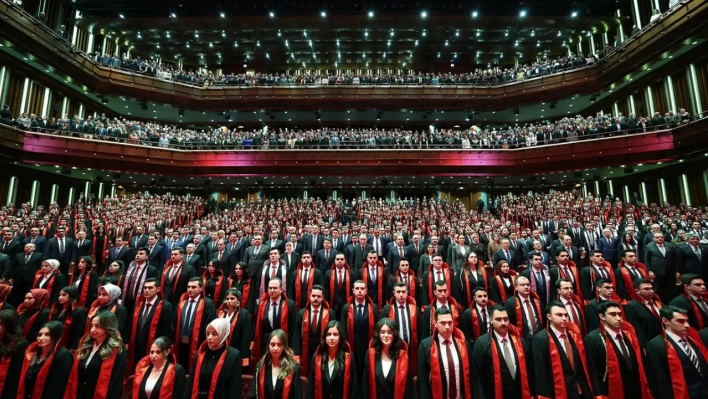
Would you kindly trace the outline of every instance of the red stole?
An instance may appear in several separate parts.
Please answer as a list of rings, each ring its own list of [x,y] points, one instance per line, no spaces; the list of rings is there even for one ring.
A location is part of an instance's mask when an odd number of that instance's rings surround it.
[[[502,306],[508,298],[506,292],[506,288],[502,279],[502,278],[496,270],[495,273],[495,281],[500,294],[501,302]],[[511,286],[513,289],[515,295],[516,292],[514,281],[518,274],[514,271],[510,269],[509,274],[511,281]]]
[[[349,344],[352,349],[354,348],[354,339],[355,335],[354,330],[354,324],[356,308],[357,303],[354,296],[349,298],[348,304],[349,304],[347,311],[347,340]],[[373,303],[368,296],[365,299],[366,306],[366,310],[368,313],[368,338],[371,339],[373,338],[374,325],[375,324],[373,308]]]
[[[383,264],[379,261],[377,261],[377,278],[376,282],[377,288],[377,302],[376,304],[379,311],[381,311],[384,303],[383,298],[384,290],[383,285],[385,278],[384,269]],[[365,263],[362,267],[362,280],[368,288],[369,278],[368,274],[369,272],[369,264]]]
[[[141,358],[141,357],[149,355],[149,351],[152,344],[156,338],[155,336],[157,332],[159,322],[163,305],[163,300],[157,300],[151,321],[148,336],[146,348],[146,353],[140,354],[132,350],[129,351],[128,356],[128,371],[133,370],[133,366],[135,361],[136,356]],[[130,334],[130,342],[136,342],[137,336],[137,331],[143,311],[142,307],[145,301],[145,297],[140,293],[136,302],[133,313]]]
[[[566,398],[567,394],[561,359],[559,351],[552,336],[555,332],[549,327],[547,330],[551,363],[553,375],[555,398]],[[566,330],[566,334],[572,339],[578,351],[580,359],[575,358],[575,367],[577,368],[580,362],[583,368],[588,384],[591,384],[588,373],[585,350],[582,338],[575,324],[571,322]],[[546,399],[548,398],[539,395],[539,399]]]
[[[467,358],[472,355],[467,352],[466,341],[462,332],[458,328],[454,328],[451,339],[454,341],[458,351],[461,369],[460,381],[463,387],[457,387],[464,390],[464,396],[460,399],[472,399],[471,384],[471,372]],[[438,335],[435,331],[432,336],[430,355],[430,382],[432,395],[436,398],[444,398],[443,379],[444,371],[440,367],[439,355],[437,346]]]
[[[428,288],[427,292],[428,296],[428,303],[432,304],[435,300],[434,293],[434,285],[435,281],[432,263],[428,270],[427,288]],[[445,280],[448,288],[451,292],[452,287],[451,280],[451,274],[449,265],[447,263],[443,263],[442,269],[445,276]]]
[[[582,293],[579,276],[576,264],[572,260],[568,260],[568,267],[573,275],[575,283],[574,284],[574,293],[582,299]],[[562,267],[558,267],[559,278],[569,279]]]
[[[104,236],[103,243],[100,253],[96,251],[96,245],[97,239],[96,229],[94,229],[93,237],[92,242],[92,249],[91,253],[98,264],[102,264],[104,260],[105,255],[106,255],[108,239],[107,235],[104,233],[103,238]]]
[[[515,326],[509,325],[507,336],[510,342],[513,346],[518,359],[519,369],[519,376],[521,384],[522,398],[531,398],[530,390],[527,372],[525,356],[519,333]],[[490,333],[492,364],[494,373],[495,397],[490,399],[503,399],[502,383],[500,367],[500,360],[498,354],[498,347],[496,341]]]
[[[10,364],[13,358],[12,356],[7,356],[3,357],[0,357],[0,393],[3,391],[4,385]],[[15,349],[16,341],[17,340],[13,340],[10,346],[13,349]]]
[[[302,343],[300,362],[301,369],[303,374],[306,375],[309,373],[309,336],[311,328],[310,323],[311,323],[310,310],[310,303],[308,302],[305,308],[301,327]],[[320,325],[320,330],[315,332],[318,336],[321,336],[323,330],[329,322],[329,306],[325,300],[320,307],[321,320]]]
[[[44,308],[40,307],[29,319],[25,324],[22,329],[23,331],[23,336],[27,337],[35,321],[37,316]],[[17,312],[20,316],[24,314],[25,313],[23,309],[22,308],[24,304],[24,303],[18,307]]]
[[[394,392],[394,399],[404,399],[409,369],[409,359],[407,350],[405,348],[405,341],[404,343],[404,348],[399,351],[398,359],[396,361],[396,370]],[[364,395],[376,399],[376,355],[374,348],[368,348],[368,363],[366,366],[368,375],[368,395]]]
[[[36,377],[34,387],[31,396],[33,399],[42,397],[47,377],[56,352],[60,347],[56,346],[54,352],[50,355],[42,366]],[[19,381],[14,383],[18,383],[17,398],[23,398],[26,396],[24,383],[27,371],[30,365],[32,358],[35,354],[38,343],[34,342],[26,348]],[[66,390],[63,397],[64,399],[75,398],[76,394],[76,385],[70,383],[66,385]],[[74,359],[74,363],[77,363],[76,359]],[[4,382],[4,378],[1,380]]]
[[[256,369],[256,380],[258,385],[256,398],[265,398],[265,374],[262,369],[270,364],[270,355],[268,354],[262,361],[260,370]],[[282,398],[289,398],[293,380],[293,375],[289,374],[283,381],[283,387]],[[192,398],[192,399],[196,399],[196,396]],[[270,385],[271,381],[268,382]]]
[[[411,343],[409,346],[409,352],[411,355],[409,358],[412,363],[412,369],[417,370],[418,335],[417,332],[419,312],[414,299],[410,295],[407,299],[408,312],[410,316],[410,331],[409,331]],[[392,320],[396,321],[396,317],[398,305],[394,296],[389,303],[390,304],[388,317]]]
[[[621,273],[624,285],[628,294],[629,294],[630,300],[637,299],[641,301],[640,297],[636,293],[633,287],[633,279],[629,272],[621,260],[619,263],[619,269]],[[641,263],[637,262],[635,265],[635,267],[640,273],[644,279],[648,279],[648,274],[645,265]]]
[[[243,305],[248,305],[248,300],[250,293],[250,279],[244,279],[246,280],[242,287],[241,296],[241,308],[247,308]],[[238,281],[235,275],[232,275],[228,282],[228,289],[234,288],[238,286]]]
[[[464,282],[464,286],[467,298],[468,307],[473,307],[474,299],[472,291],[469,280],[469,275],[466,270],[463,270]],[[484,265],[480,265],[478,264],[474,273],[477,273],[478,277],[481,274],[483,280],[485,291],[489,293],[487,274]],[[469,271],[472,272],[472,270]]]
[[[196,367],[194,371],[195,374],[193,380],[194,382],[189,397],[192,399],[197,399],[198,397],[199,380],[203,361],[208,345],[206,341],[200,345],[197,357]],[[220,357],[212,373],[212,379],[210,384],[208,397],[213,398],[222,367],[228,352],[229,345],[225,343],[227,347]],[[192,344],[196,343],[196,339],[192,339]],[[190,359],[190,363],[194,362]]]
[[[53,286],[55,279],[56,273],[58,272],[58,268],[57,271],[53,272],[45,288],[50,294],[51,296]],[[44,273],[40,270],[35,273],[35,275],[33,284],[33,288],[40,288],[38,285]]]
[[[606,351],[606,369],[605,378],[608,382],[608,392],[607,399],[624,399],[622,379],[620,369],[619,360],[612,345],[613,338],[607,335],[604,323],[600,323],[600,336],[603,341]],[[624,322],[620,330],[630,343],[637,361],[639,372],[642,394],[641,398],[626,398],[629,399],[652,399],[648,384],[644,370],[642,356],[643,352],[639,345],[638,339],[634,329],[630,324]]]
[[[230,343],[232,337],[239,320],[240,310],[245,309],[240,306],[235,311],[235,316],[230,322],[230,329],[228,341]],[[228,308],[225,303],[220,306],[217,312],[217,318],[228,318]],[[248,359],[241,359],[246,361],[250,359]]]
[[[181,266],[175,275],[171,282],[172,288],[172,292],[176,291],[178,281],[184,269],[185,264],[184,260]],[[172,260],[169,260],[165,265],[163,272],[161,276],[161,282],[160,286],[165,287],[165,283],[166,277],[171,269],[172,265]],[[165,292],[163,287],[162,292]]]
[[[701,313],[701,310],[695,302],[685,290],[683,294],[691,305],[692,310],[696,318],[696,322],[698,325],[696,328],[698,331],[706,327],[706,323]],[[704,297],[704,301],[708,302],[708,293]]]
[[[173,393],[173,389],[175,382],[176,371],[174,355],[170,354],[170,358],[165,366],[167,369],[164,373],[163,379],[160,388],[158,399],[172,399]],[[148,355],[139,361],[135,369],[132,392],[132,398],[139,398],[139,391],[142,385],[143,379],[147,377],[147,372],[152,364]]]
[[[671,339],[664,336],[667,354],[668,367],[670,374],[674,396],[675,399],[689,399],[689,396],[685,381],[683,374],[682,363],[672,344],[668,341]],[[697,331],[691,327],[686,338],[699,349],[705,359],[708,359],[708,349],[705,348]]]
[[[222,290],[224,279],[223,271],[219,270],[216,271],[217,277],[217,282],[214,289],[214,295],[213,302],[216,304],[220,304],[222,299],[224,299],[219,297]],[[202,280],[205,287],[206,285],[206,280],[210,277],[208,270],[203,273]]]
[[[190,357],[189,362],[189,368],[191,371],[194,361],[193,354],[196,353],[199,337],[199,333],[201,325],[204,308],[204,298],[202,297],[198,302],[191,334],[191,341],[189,345],[190,349],[189,353]],[[181,321],[183,310],[186,303],[190,300],[188,293],[184,293],[181,297],[177,309],[177,327],[175,331],[175,343],[181,343],[181,336],[180,332],[182,324]],[[178,351],[175,351],[175,356],[178,357]]]
[[[522,306],[522,298],[517,294],[515,303],[516,327],[520,332],[524,332],[524,322]],[[529,299],[534,307],[537,313],[538,321],[542,329],[543,323],[542,318],[543,314],[540,305],[540,301],[537,295],[534,291],[530,291]]]
[[[262,325],[263,319],[267,319],[267,307],[270,302],[270,298],[266,292],[260,299],[259,304],[258,311],[256,315],[255,338],[253,342],[252,359],[256,362],[261,356],[261,349]],[[288,331],[288,306],[286,294],[282,292],[281,297],[280,328],[284,331]]]
[[[315,357],[315,361],[313,365],[314,381],[315,379],[314,391],[315,395],[314,399],[322,399],[322,355],[327,355],[327,345],[319,347]],[[344,399],[349,399],[351,394],[350,389],[351,374],[353,365],[351,359],[352,355],[348,343],[345,342],[344,365],[344,374],[343,393],[341,397]]]
[[[459,328],[459,322],[460,318],[459,309],[459,305],[453,297],[448,297],[448,305],[451,310],[451,313],[453,317],[453,324],[456,329]],[[435,333],[436,330],[435,323],[436,325],[434,317],[437,302],[437,298],[436,301],[430,305],[430,324],[431,328],[430,333],[431,335]]]
[[[303,293],[302,292],[302,275],[303,267],[302,263],[298,264],[296,274],[293,282],[295,285],[295,300],[296,310],[299,310],[299,305],[301,301]],[[316,267],[311,263],[308,277],[307,288],[307,293],[304,294],[308,296],[314,282],[314,280]]]
[[[338,276],[338,272],[337,267],[333,265],[331,270],[329,286],[330,299],[329,303],[335,303],[335,294],[337,283]],[[352,296],[351,292],[350,275],[349,266],[345,264],[344,269],[344,277],[343,286],[345,290],[345,297],[349,298]]]
[[[77,300],[79,306],[86,308],[88,304],[87,305],[88,291],[90,285],[90,281],[91,271],[87,270],[83,275],[79,274],[80,275],[72,274],[68,285],[75,285],[75,282],[78,277],[81,276],[80,291],[79,297]]]
[[[88,334],[91,326],[91,319],[98,313],[101,306],[96,299],[91,306],[87,314],[87,321],[84,334]],[[109,311],[114,314],[115,314],[118,305],[116,301],[110,309]]]
[[[416,292],[415,275],[413,271],[409,269],[408,276],[408,283],[409,297],[415,298],[416,296]],[[397,271],[396,274],[395,282],[402,282],[403,280],[400,271]]]
[[[617,287],[616,278],[614,273],[609,262],[605,261],[604,260],[603,265],[614,287]],[[596,270],[595,272],[595,266],[591,264],[589,267],[591,275],[591,280],[593,283],[593,291],[595,291],[595,296],[598,297],[594,282],[597,280]],[[627,302],[622,300],[618,297],[617,298],[615,293],[612,299],[623,305]],[[592,299],[584,298],[586,305]]]
[[[62,347],[67,347],[68,343],[68,339],[71,334],[71,326],[73,319],[73,314],[75,310],[78,306],[77,301],[72,302],[74,303],[68,305],[65,309],[67,315],[63,323],[64,329],[63,335],[57,345],[57,348]],[[55,320],[52,317],[52,311],[56,309],[60,309],[62,305],[56,302],[50,310],[49,321]],[[0,387],[0,393],[2,390]]]

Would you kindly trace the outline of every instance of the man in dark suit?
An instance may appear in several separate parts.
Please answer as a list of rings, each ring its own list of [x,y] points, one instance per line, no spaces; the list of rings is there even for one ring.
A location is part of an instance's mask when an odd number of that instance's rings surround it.
[[[351,257],[348,263],[352,269],[356,272],[360,271],[366,260],[367,255],[369,251],[373,250],[372,246],[367,244],[367,240],[366,235],[362,234],[359,237],[357,244],[352,243]]]
[[[109,250],[109,261],[112,262],[119,260],[123,262],[124,266],[128,265],[131,261],[130,257],[131,255],[131,250],[125,245],[122,237],[116,237],[115,247]]]
[[[301,255],[293,250],[294,246],[293,242],[288,242],[285,246],[285,251],[280,257],[285,263],[288,270],[293,270],[300,263]]]
[[[569,260],[573,261],[577,266],[579,263],[580,255],[580,251],[577,246],[573,245],[573,239],[568,235],[563,235],[561,245],[555,247],[554,254],[551,254],[552,257],[556,257],[561,249],[565,249],[568,253]]]
[[[300,357],[300,363],[304,373],[308,372],[311,366],[310,361],[318,347],[323,341],[322,334],[330,321],[335,321],[335,316],[324,299],[324,288],[320,285],[313,285],[310,291],[309,298],[307,302],[307,306],[299,310],[295,319],[295,324],[296,328],[293,328],[292,349],[295,355]]]
[[[690,273],[701,275],[704,279],[708,279],[708,249],[704,248],[700,246],[700,240],[701,238],[694,234],[687,233],[685,236],[688,242],[688,245],[680,245],[676,252],[677,266],[677,273],[681,274]]]
[[[56,237],[49,239],[47,246],[47,252],[44,256],[48,259],[57,259],[60,263],[60,269],[63,274],[68,275],[69,266],[73,264],[75,258],[73,254],[74,250],[73,239],[65,237],[65,227],[60,226],[55,230]]]
[[[332,229],[331,234],[332,249],[333,249],[339,253],[344,253],[345,248],[347,244],[343,238],[339,236],[339,230],[337,229]]]
[[[584,352],[584,345],[581,335],[569,328],[569,319],[567,309],[559,302],[551,302],[547,308],[548,328],[541,331],[533,337],[531,345],[531,355],[534,367],[533,380],[536,394],[542,397],[561,399],[556,396],[556,390],[561,389],[565,391],[565,399],[589,399],[593,398],[590,383],[586,376],[587,369],[585,360],[580,354]],[[556,387],[555,381],[562,381],[563,387]],[[553,353],[559,357],[560,363],[555,360]]]
[[[368,242],[370,242],[373,249],[377,252],[378,260],[383,263],[388,253],[388,239],[384,236],[380,234],[380,228],[373,228],[373,235],[368,237]]]
[[[75,257],[74,261],[77,262],[79,258],[86,256],[92,256],[92,241],[86,238],[86,231],[79,231],[74,242],[76,247],[74,251],[74,257]]]
[[[281,254],[284,252],[285,248],[285,244],[283,240],[278,239],[278,231],[276,230],[272,230],[274,231],[271,231],[269,239],[263,244],[271,248],[277,248]]]
[[[418,270],[420,257],[425,253],[425,247],[421,241],[419,234],[415,234],[412,238],[410,245],[408,247],[407,258],[409,259],[409,263],[412,270],[418,275]]]
[[[11,259],[14,259],[16,255],[23,252],[24,246],[20,240],[15,237],[13,232],[8,228],[3,228],[3,239],[0,245],[0,251],[5,254]]]
[[[497,398],[497,394],[500,390],[504,399],[521,399],[530,397],[530,384],[528,371],[531,367],[531,360],[527,341],[520,338],[515,327],[510,327],[507,309],[500,305],[490,307],[491,332],[483,335],[474,343],[472,356],[473,366],[473,381],[475,381],[478,389],[474,397],[487,398]],[[500,380],[501,386],[497,387],[495,382]],[[500,375],[496,377],[497,369]]]
[[[129,245],[131,249],[136,250],[140,248],[144,247],[148,245],[148,235],[146,235],[143,226],[136,226],[132,236],[130,239]]]
[[[14,259],[11,260],[6,254],[0,252],[0,282],[4,283],[8,280],[12,278],[11,268],[11,264]]]
[[[517,270],[517,266],[516,253],[510,249],[510,239],[501,239],[502,249],[496,251],[493,256],[492,263],[494,265],[498,264],[498,262],[502,260],[506,260],[509,264],[510,268],[515,271]]]
[[[148,263],[148,248],[139,248],[136,252],[135,260],[125,267],[125,277],[123,280],[121,288],[122,292],[122,304],[131,315],[137,298],[140,294],[144,281],[148,278],[153,277],[159,277],[158,269]]]
[[[618,242],[612,235],[610,229],[603,229],[603,237],[598,240],[598,250],[603,251],[603,258],[612,265],[613,268],[616,267],[618,260],[617,256],[618,256],[617,250]]]
[[[268,259],[270,249],[264,245],[262,245],[262,235],[256,235],[253,239],[254,245],[247,248],[244,252],[242,261],[246,262],[250,276],[256,274]]]
[[[206,266],[204,263],[205,259],[203,259],[200,255],[195,252],[195,244],[192,243],[187,245],[186,250],[184,257],[184,261],[186,265],[191,267],[198,273],[202,272],[202,267]]]
[[[394,275],[398,271],[399,263],[402,258],[407,258],[409,253],[408,248],[404,246],[404,240],[402,235],[398,235],[392,248],[388,250],[387,261],[390,275]]]
[[[171,303],[175,308],[179,302],[181,297],[187,290],[188,281],[193,277],[197,276],[197,271],[193,268],[187,267],[184,260],[183,251],[180,247],[171,252],[171,258],[167,261],[164,269],[160,277],[161,284],[160,284],[163,295],[163,299]]]
[[[308,251],[315,254],[321,249],[323,249],[324,235],[320,234],[318,226],[314,226],[313,229],[312,234],[305,237],[303,245],[303,250]]]
[[[192,344],[193,341],[202,342],[206,339],[206,332],[207,326],[216,316],[216,307],[212,300],[203,295],[203,282],[201,277],[194,277],[189,280],[187,287],[187,295],[185,299],[179,301],[175,311],[176,316],[175,331],[176,341],[174,344],[174,351],[178,361],[182,366],[191,370],[194,362],[197,346]],[[198,319],[201,323],[197,324]]]
[[[708,370],[708,352],[700,343],[697,334],[691,333],[686,310],[673,306],[668,306],[660,309],[660,316],[666,332],[665,336],[659,335],[648,342],[646,349],[646,370],[652,395],[655,398],[670,399],[682,399],[674,396],[674,392],[680,391],[684,393],[684,398],[697,399],[704,399],[708,390],[708,378],[701,374]]]
[[[24,239],[24,244],[32,243],[36,246],[36,251],[40,253],[44,253],[46,249],[47,242],[46,238],[39,235],[39,228],[33,227],[30,231],[30,236]]]
[[[233,270],[234,266],[234,260],[231,252],[226,249],[226,242],[222,239],[218,239],[216,243],[216,251],[212,255],[210,261],[220,261],[220,268],[224,273],[226,275],[230,275]],[[263,252],[268,252],[263,248],[262,248]]]
[[[165,262],[163,246],[158,243],[157,236],[151,233],[148,237],[148,263],[152,266],[156,268],[160,273],[164,266]]]
[[[648,273],[649,279],[653,280],[655,285],[657,294],[664,300],[669,299],[675,291],[676,275],[676,249],[672,243],[665,243],[663,233],[654,231],[653,236],[654,241],[646,245],[644,249],[644,261]]]
[[[706,293],[706,287],[704,279],[699,275],[689,273],[681,276],[681,281],[684,291],[682,294],[673,299],[670,303],[673,306],[685,309],[689,319],[691,326],[698,330],[708,327],[708,296]]]
[[[331,248],[332,244],[330,238],[325,238],[323,242],[324,248],[317,253],[316,260],[316,267],[321,271],[323,275],[330,269],[334,263],[335,257],[338,252]]]
[[[17,254],[11,263],[11,270],[9,276],[10,282],[13,288],[8,299],[9,303],[17,308],[22,303],[27,292],[32,288],[34,280],[35,274],[41,267],[42,263],[45,259],[41,253],[35,251],[35,245],[30,243],[24,245],[24,252]]]
[[[594,396],[609,397],[611,391],[622,393],[624,398],[640,398],[649,390],[646,376],[643,372],[643,352],[634,329],[623,321],[623,313],[620,303],[609,301],[600,305],[598,310],[601,323],[600,328],[590,332],[584,339],[589,376]],[[610,380],[607,376],[607,369],[614,370],[616,379]]]
[[[369,325],[379,319],[379,311],[377,307],[367,295],[366,282],[358,280],[353,283],[353,296],[349,298],[348,303],[343,307],[340,321],[344,330],[355,360],[357,372],[357,379],[360,379],[365,369],[365,355],[371,341],[373,335],[369,333]],[[349,319],[351,318],[354,322],[354,326],[350,326]],[[349,336],[349,331],[353,331],[353,336]]]
[[[543,311],[540,306],[540,302],[536,295],[532,294],[530,280],[524,276],[520,276],[515,279],[516,295],[508,299],[504,305],[508,313],[510,323],[516,326],[520,336],[530,341],[533,336],[543,329],[545,321],[543,317]],[[519,314],[521,318],[517,317]]]
[[[658,296],[654,295],[654,289],[650,280],[646,279],[639,279],[634,281],[634,286],[636,297],[625,306],[625,315],[627,322],[634,326],[639,341],[642,348],[646,348],[646,344],[655,337],[663,333],[663,325],[660,318],[659,309],[664,306],[661,302]]]
[[[155,338],[163,336],[172,337],[174,333],[172,332],[173,323],[174,309],[171,303],[161,298],[160,292],[159,279],[152,277],[144,280],[142,294],[139,296],[131,318],[131,333],[129,339],[129,357],[133,366],[143,357],[149,355],[149,350]]]

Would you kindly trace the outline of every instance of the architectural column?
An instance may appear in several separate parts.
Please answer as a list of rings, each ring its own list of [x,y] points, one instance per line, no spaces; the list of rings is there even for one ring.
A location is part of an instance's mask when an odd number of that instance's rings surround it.
[[[619,33],[618,31],[619,38],[622,43],[625,41],[625,37],[622,23],[620,23],[619,26]],[[616,13],[617,17],[621,20],[622,15],[621,14],[621,10],[617,8]]]
[[[69,190],[67,205],[72,205],[74,204],[75,190],[72,186]]]
[[[631,5],[633,17],[634,24],[636,24],[638,28],[638,29],[642,30],[642,25],[640,16],[640,12],[638,2],[638,0],[632,0]]]
[[[630,201],[630,194],[629,187],[626,185],[623,186],[624,201],[625,203],[629,203]]]
[[[116,197],[117,185],[116,183],[113,183],[111,187],[111,191],[110,196],[111,198],[115,198]]]
[[[647,104],[649,105],[650,117],[654,115],[655,109],[654,110],[653,96],[651,86],[647,86],[646,91],[645,89],[647,100]]]
[[[594,183],[595,192],[595,196],[598,197],[600,197],[601,193],[600,189],[600,185],[599,181],[596,180]]]
[[[645,204],[649,204],[650,202],[648,198],[646,182],[642,182],[640,185],[641,194]]]
[[[680,182],[679,182],[681,186],[682,202],[683,202],[688,206],[692,206],[691,200],[691,196],[688,181],[687,175],[682,173]]]
[[[85,201],[87,201],[90,195],[91,191],[91,186],[92,186],[90,181],[86,181],[85,183],[84,192],[84,197]]]
[[[104,183],[102,182],[100,183],[99,184],[97,197],[97,201],[100,202],[104,196]],[[169,196],[169,193],[168,194]]]
[[[16,199],[17,189],[18,180],[17,177],[13,176],[11,178],[10,176],[10,181],[8,187],[8,193],[6,201],[6,205],[14,205]]]
[[[362,190],[360,194],[361,199],[363,200],[367,199],[367,195],[366,190]]]
[[[662,204],[668,201],[667,193],[666,189],[665,180],[661,177],[658,181],[658,187],[660,195],[661,204]]]
[[[305,200],[309,199],[309,195],[308,190],[304,189],[306,190],[303,190],[303,199]]]
[[[0,103],[5,103],[4,98],[5,88],[6,68],[3,66],[0,70]]]
[[[391,190],[390,193],[390,198],[391,202],[397,201],[396,200],[397,195],[395,190]]]
[[[332,193],[331,197],[334,201],[338,200],[338,190],[333,190]]]
[[[57,203],[58,199],[58,194],[59,188],[58,184],[53,184],[52,186],[50,198],[50,204],[52,204]]]
[[[631,94],[629,98],[630,102],[630,109],[631,113],[635,115],[636,117],[636,109],[635,107],[634,96],[632,95]]]
[[[30,78],[25,78],[23,86],[20,108],[19,114],[20,114],[24,113],[27,107],[27,99],[28,93],[31,83],[29,79]]]
[[[582,186],[583,193],[583,197],[586,198],[588,197],[588,194],[587,183],[583,183]]]
[[[611,196],[611,199],[614,200],[614,187],[612,180],[607,179],[607,186],[608,192]]]
[[[692,94],[693,94],[694,108],[693,112],[696,114],[701,114],[703,111],[702,107],[701,98],[696,71],[695,64],[690,64],[689,68],[690,86]]]
[[[35,179],[32,183],[32,185],[31,192],[29,201],[32,208],[34,208],[37,206],[38,196],[39,196],[40,182],[36,180]]]
[[[675,98],[673,86],[673,82],[671,77],[670,75],[665,78],[667,89],[669,104],[674,112],[674,114],[678,114],[678,112]]]

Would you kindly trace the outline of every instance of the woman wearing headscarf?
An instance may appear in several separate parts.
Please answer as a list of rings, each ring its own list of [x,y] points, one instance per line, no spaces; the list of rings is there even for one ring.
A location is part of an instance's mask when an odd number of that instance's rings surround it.
[[[8,301],[7,303],[7,298],[11,292],[13,288],[9,285],[5,284],[0,284],[0,310],[15,310],[15,309]]]
[[[120,287],[123,285],[124,275],[125,271],[124,264],[121,260],[115,260],[109,264],[104,273],[99,280],[99,286],[101,286],[109,283]]]
[[[118,299],[122,296],[122,291],[119,287],[112,284],[106,284],[98,289],[97,299],[92,303],[87,315],[89,321],[98,313],[106,311],[115,314],[118,321],[118,327],[121,337],[129,337],[129,319],[127,309],[118,303]],[[87,333],[91,326],[87,321],[86,331]]]
[[[76,286],[79,291],[79,295],[77,299],[78,305],[86,309],[91,306],[96,297],[98,282],[98,276],[96,272],[92,270],[93,266],[91,259],[88,255],[84,257],[80,258],[72,275],[70,276],[69,285]]]
[[[21,372],[19,379],[15,381],[18,386],[17,398],[22,399],[28,398],[52,399],[75,398],[76,388],[75,380],[72,380],[71,376],[75,360],[70,351],[58,344],[63,334],[63,325],[57,321],[51,321],[44,324],[39,331],[37,341],[28,346],[25,352]]]
[[[49,320],[58,321],[63,324],[63,335],[59,343],[60,346],[73,350],[77,349],[79,342],[85,331],[86,318],[87,318],[85,309],[79,306],[77,302],[78,290],[75,286],[67,286],[60,290],[58,301],[51,306]]]
[[[238,350],[227,344],[230,331],[230,324],[228,320],[223,318],[217,318],[206,327],[206,340],[201,345],[197,352],[196,359],[185,388],[185,399],[241,399],[243,395],[241,379],[241,356]]]
[[[132,392],[132,398],[137,399],[183,399],[184,389],[185,371],[183,367],[177,363],[173,354],[171,353],[172,343],[169,338],[163,336],[156,338],[150,349],[150,354],[139,361],[136,367],[134,376]]]
[[[50,294],[49,303],[52,304],[56,302],[59,295],[59,291],[67,284],[67,278],[60,272],[59,268],[60,264],[58,260],[52,259],[43,260],[40,270],[37,271],[34,278],[33,288],[48,290]]]
[[[83,337],[76,353],[77,359],[77,390],[76,399],[121,399],[124,378],[127,365],[127,351],[123,349],[123,342],[118,331],[118,321],[113,313],[102,311],[90,319],[89,333]]]
[[[17,311],[20,316],[20,324],[22,328],[25,339],[30,343],[35,342],[40,328],[48,321],[49,315],[49,291],[42,289],[32,289],[25,295],[24,302],[18,307]]]
[[[292,351],[289,347],[287,333],[280,329],[272,331],[267,340],[267,351],[256,365],[253,381],[250,388],[249,399],[300,399],[302,395],[301,386],[300,369],[299,365],[295,359]]]
[[[21,372],[25,351],[28,346],[28,342],[23,339],[18,315],[14,309],[0,310],[0,378],[0,398],[5,399],[11,399],[16,398],[18,386],[16,382],[19,380]]]

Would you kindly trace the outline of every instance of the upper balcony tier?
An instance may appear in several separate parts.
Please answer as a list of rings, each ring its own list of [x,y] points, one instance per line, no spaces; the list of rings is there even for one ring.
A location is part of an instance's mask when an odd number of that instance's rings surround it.
[[[649,27],[639,35],[628,40],[618,49],[600,62],[581,68],[542,76],[499,86],[447,85],[363,86],[309,85],[266,87],[245,87],[223,86],[199,87],[121,71],[102,66],[81,53],[71,48],[70,44],[17,8],[0,1],[0,15],[5,21],[5,34],[14,46],[22,47],[28,52],[52,65],[59,76],[81,83],[91,91],[165,103],[196,109],[235,109],[288,108],[296,104],[301,109],[339,109],[346,107],[399,106],[405,108],[465,107],[477,110],[490,110],[560,99],[583,93],[594,93],[622,80],[627,76],[641,70],[649,62],[665,57],[668,53],[685,45],[687,39],[701,38],[708,31],[705,27],[708,22],[708,1],[693,1],[677,9]]]

